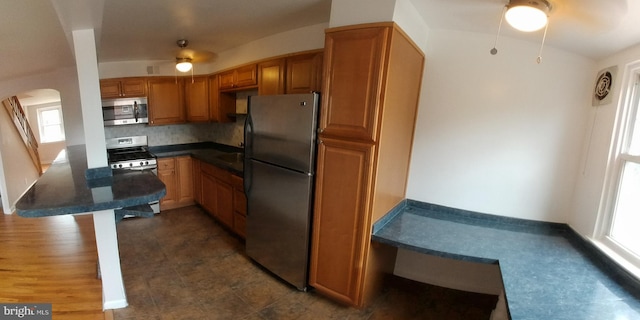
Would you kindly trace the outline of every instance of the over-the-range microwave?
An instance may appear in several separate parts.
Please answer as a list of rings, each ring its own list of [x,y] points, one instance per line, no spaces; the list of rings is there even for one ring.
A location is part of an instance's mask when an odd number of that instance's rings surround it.
[[[143,98],[129,98],[125,99],[123,98],[106,100],[102,100],[102,107],[104,123],[105,126],[125,125],[134,124],[148,124],[148,107],[146,98],[142,97]]]

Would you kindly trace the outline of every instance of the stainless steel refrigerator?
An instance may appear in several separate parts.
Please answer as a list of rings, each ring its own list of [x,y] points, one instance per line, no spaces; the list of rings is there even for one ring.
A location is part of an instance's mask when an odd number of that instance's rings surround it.
[[[264,96],[250,96],[248,106],[248,113],[245,124],[245,150],[244,185],[247,198],[247,207],[246,252],[249,257],[284,280],[301,290],[306,290],[308,280],[309,248],[316,151],[316,138],[319,98],[319,93]]]

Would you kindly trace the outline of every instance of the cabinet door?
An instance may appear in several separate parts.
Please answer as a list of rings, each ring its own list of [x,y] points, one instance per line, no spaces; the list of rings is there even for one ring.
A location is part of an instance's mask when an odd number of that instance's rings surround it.
[[[208,77],[204,76],[200,76],[192,78],[188,77],[184,78],[185,84],[185,101],[187,113],[187,120],[190,122],[205,122],[209,121],[209,88]]]
[[[202,182],[201,176],[202,178],[201,167],[201,161],[197,159],[193,158],[192,159],[192,165],[193,185],[194,197],[194,201],[199,204],[202,204]]]
[[[192,165],[192,160],[190,156],[182,156],[176,158],[177,176],[178,195],[177,202],[184,204],[192,204],[194,197]]]
[[[176,79],[172,77],[166,78],[156,78],[148,81],[149,91],[148,104],[150,120],[150,125],[158,125],[184,123],[185,121],[184,99],[183,94],[184,90],[183,88],[184,84],[182,79]]]
[[[146,91],[147,83],[145,78],[125,78],[121,80],[121,95],[124,97],[141,97],[146,96]]]
[[[246,87],[253,86],[257,85],[257,64],[251,64],[249,65],[243,66],[236,69],[235,87]]]
[[[202,202],[201,204],[208,213],[215,217],[217,209],[217,200],[216,185],[217,187],[216,179],[212,176],[206,173],[202,173],[201,178]]]
[[[323,96],[320,127],[323,132],[328,135],[374,141],[377,127],[377,117],[382,89],[382,68],[389,36],[389,27],[372,27],[359,29],[330,32],[326,34]]]
[[[303,54],[286,58],[286,94],[301,93],[309,93],[315,91],[321,91],[322,65],[323,54],[321,53]]]
[[[363,267],[370,231],[366,227],[369,223],[368,213],[370,206],[373,144],[344,141],[322,138],[319,147],[312,240],[311,250],[310,283],[317,290],[339,301],[352,305],[359,305],[362,298]]]
[[[175,206],[177,199],[177,180],[175,166],[175,162],[174,158],[162,158],[157,160],[158,166],[158,178],[165,184],[166,190],[166,195],[160,200],[160,204],[164,209],[168,208]]]
[[[285,59],[276,59],[258,64],[258,95],[268,95],[285,94]]]
[[[100,86],[101,98],[104,99],[117,98],[121,97],[120,83],[119,79],[106,79],[104,80],[100,80]]]
[[[235,84],[235,70],[232,70],[224,72],[218,74],[218,79],[219,89],[230,89],[234,88]]]
[[[216,179],[216,212],[215,216],[223,223],[232,228],[233,228],[233,222],[234,218],[233,213],[233,188],[230,183]]]

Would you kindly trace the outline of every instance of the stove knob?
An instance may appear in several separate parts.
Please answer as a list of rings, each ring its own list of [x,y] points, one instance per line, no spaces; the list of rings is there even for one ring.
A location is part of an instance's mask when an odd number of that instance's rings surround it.
[[[143,166],[144,164],[144,163],[142,160],[140,163],[140,166]]]
[[[121,168],[122,168],[122,164],[119,164],[118,167]]]
[[[133,165],[133,163],[129,163],[129,166],[132,167]]]

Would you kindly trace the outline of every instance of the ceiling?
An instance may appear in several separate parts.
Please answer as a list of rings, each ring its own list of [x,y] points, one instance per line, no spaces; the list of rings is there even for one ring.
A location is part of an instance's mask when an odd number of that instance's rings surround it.
[[[266,36],[301,27],[329,21],[331,0],[272,0],[266,1],[244,0],[90,0],[21,0],[17,1],[0,1],[0,16],[3,26],[0,30],[0,55],[4,62],[0,66],[0,82],[14,78],[44,73],[63,67],[71,67],[75,64],[69,40],[70,30],[91,27],[96,28],[98,45],[98,61],[154,60],[173,59],[178,49],[176,39],[187,38],[190,42],[189,48],[210,52],[214,54]],[[548,0],[553,4],[546,44],[594,59],[598,59],[640,42],[640,0]],[[501,11],[508,0],[397,0],[411,1],[431,29],[449,29],[490,34],[496,33]],[[502,35],[539,43],[542,37],[541,31],[530,34],[516,32],[505,25],[502,29]],[[487,43],[487,52],[494,44]]]

